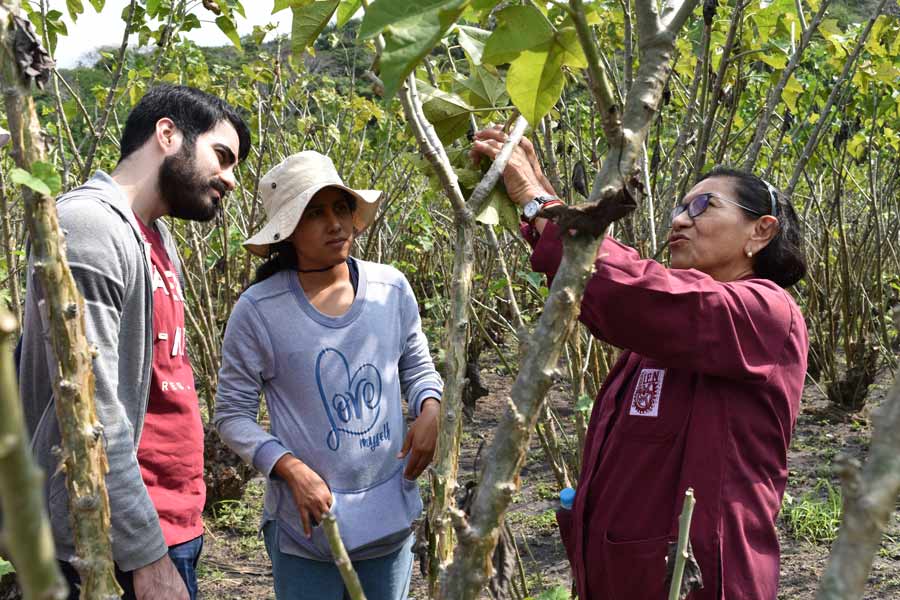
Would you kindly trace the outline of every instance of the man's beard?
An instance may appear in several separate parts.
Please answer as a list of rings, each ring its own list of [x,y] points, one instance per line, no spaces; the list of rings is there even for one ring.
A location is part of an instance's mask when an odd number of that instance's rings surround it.
[[[213,190],[219,191],[220,203],[226,192],[226,187],[217,179],[206,179],[197,172],[194,157],[194,144],[185,141],[177,154],[165,158],[160,168],[158,177],[160,194],[168,206],[170,216],[181,219],[197,221],[210,221],[218,214],[219,205],[211,200],[211,194]]]

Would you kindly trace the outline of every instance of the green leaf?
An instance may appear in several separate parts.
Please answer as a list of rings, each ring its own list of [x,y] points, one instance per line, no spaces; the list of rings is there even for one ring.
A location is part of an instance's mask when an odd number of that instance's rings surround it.
[[[470,126],[469,115],[472,109],[460,96],[433,87],[423,82],[417,82],[417,88],[421,96],[423,111],[428,121],[432,123],[439,138],[445,145],[466,134]]]
[[[457,81],[468,93],[468,103],[476,108],[486,108],[503,107],[509,102],[504,83],[498,75],[484,66],[478,65],[472,70],[471,74],[467,79],[457,74]]]
[[[362,4],[362,0],[342,0],[337,11],[337,27],[342,27],[351,20],[354,15],[360,8]]]
[[[470,26],[458,25],[457,28],[459,43],[464,50],[472,66],[481,65],[485,43],[492,33],[486,30]]]
[[[66,4],[68,12],[73,23],[77,21],[78,16],[84,12],[84,8],[82,0],[66,0]]]
[[[559,45],[551,42],[540,48],[524,51],[511,63],[507,76],[507,90],[512,101],[529,123],[536,124],[548,113],[560,98],[564,85],[563,67],[565,52]]]
[[[864,132],[860,131],[855,134],[849,141],[847,145],[847,151],[857,160],[861,160],[868,144],[868,137]]]
[[[27,187],[40,194],[48,196],[52,196],[58,193],[61,189],[61,178],[52,165],[39,161],[32,164],[32,173],[20,168],[14,168],[10,173],[10,179],[15,184]]]
[[[791,110],[792,113],[797,114],[798,110],[797,105],[797,101],[799,97],[804,91],[803,87],[792,73],[782,93],[782,96],[785,102]]]
[[[838,57],[842,57],[847,55],[847,51],[845,47],[849,40],[844,32],[840,30],[836,19],[825,19],[818,25],[818,30],[822,35],[831,45]]]
[[[293,16],[291,41],[292,51],[296,57],[312,44],[327,24],[337,7],[340,0],[320,0],[309,3],[305,6],[292,8]]]
[[[575,410],[581,412],[587,412],[591,410],[595,401],[587,394],[581,394],[576,402]]]
[[[380,75],[385,87],[385,98],[389,99],[398,91],[406,77],[429,51],[439,42],[465,9],[469,0],[422,0],[416,3],[405,0],[377,0],[366,13],[360,28],[359,36],[363,39],[372,37],[383,31],[385,38],[385,48],[380,60]]]
[[[1,577],[9,573],[14,573],[15,569],[11,562],[4,559],[0,558],[0,577]]]
[[[311,4],[315,0],[275,0],[273,9],[271,14],[276,14],[276,13],[289,8],[299,8]]]
[[[497,18],[499,25],[486,42],[482,58],[484,62],[497,65],[511,62],[519,56],[521,52],[541,46],[552,39],[554,33],[551,25],[540,11],[531,6],[511,6],[499,12]]]
[[[557,587],[543,591],[533,600],[570,600],[571,596],[570,597],[569,589],[563,586],[557,586]]]
[[[147,15],[151,17],[156,17],[159,11],[161,0],[147,0],[145,10]]]
[[[778,70],[781,70],[785,68],[787,64],[787,58],[783,53],[771,54],[768,52],[761,52],[758,56],[761,61]]]
[[[181,26],[181,31],[184,32],[200,28],[201,24],[196,14],[191,13],[185,16]]]
[[[573,26],[560,29],[555,35],[554,39],[561,49],[563,55],[562,59],[564,64],[574,68],[587,68],[588,64],[582,47],[577,36],[577,32]]]
[[[89,0],[92,6],[96,12],[100,13],[102,10],[105,4],[105,0]]]
[[[241,49],[240,37],[237,31],[235,23],[231,18],[224,15],[215,18],[215,22],[220,29],[239,50]]]
[[[518,209],[509,197],[502,182],[498,182],[490,194],[488,202],[484,209],[476,218],[477,221],[491,226],[500,225],[511,232],[518,233],[518,226],[520,221]]]

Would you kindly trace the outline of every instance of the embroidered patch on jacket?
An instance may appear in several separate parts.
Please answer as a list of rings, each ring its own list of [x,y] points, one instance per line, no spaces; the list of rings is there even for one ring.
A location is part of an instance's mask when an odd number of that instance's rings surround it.
[[[634,416],[657,417],[665,370],[663,369],[642,369],[634,392],[629,414]]]

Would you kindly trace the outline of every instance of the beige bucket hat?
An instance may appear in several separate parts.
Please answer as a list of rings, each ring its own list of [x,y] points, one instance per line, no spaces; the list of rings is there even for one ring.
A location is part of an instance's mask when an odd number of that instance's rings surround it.
[[[334,187],[346,191],[358,200],[354,216],[354,226],[358,234],[372,223],[382,198],[382,192],[377,190],[354,190],[344,185],[331,159],[315,151],[304,151],[289,156],[265,174],[260,181],[260,194],[265,212],[268,220],[259,232],[245,241],[243,245],[253,254],[263,257],[268,255],[270,245],[288,239],[298,224],[307,205],[317,192],[326,187]]]

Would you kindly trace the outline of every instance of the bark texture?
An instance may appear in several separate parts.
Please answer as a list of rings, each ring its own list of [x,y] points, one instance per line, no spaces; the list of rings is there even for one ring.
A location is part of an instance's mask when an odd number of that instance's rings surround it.
[[[323,524],[336,565],[340,573],[345,586],[347,595],[352,600],[367,600],[357,574],[354,569],[342,540],[336,518],[331,513],[327,513],[323,519]]]
[[[3,541],[7,547],[16,570],[18,582],[26,598],[40,600],[64,600],[69,594],[57,564],[51,530],[45,509],[43,492],[44,474],[33,461],[18,392],[18,388],[12,352],[17,329],[15,319],[4,309],[0,309],[0,506],[7,518],[3,519]]]
[[[96,417],[92,365],[94,350],[88,344],[85,333],[84,302],[67,265],[64,241],[58,222],[54,198],[23,188],[26,221],[38,284],[44,292],[48,312],[51,346],[56,362],[56,371],[52,373],[56,412],[63,441],[63,468],[66,473],[70,518],[78,557],[72,561],[82,579],[81,597],[87,600],[117,598],[122,593],[115,579],[109,533],[110,510],[105,481],[108,466],[104,448],[102,426]],[[29,82],[19,69],[14,46],[15,28],[13,18],[17,11],[17,3],[1,2],[0,7],[0,60],[0,79],[14,146],[13,155],[19,167],[27,170],[46,157],[40,127],[30,93]]]
[[[859,463],[845,458],[838,461],[843,484],[843,516],[838,536],[832,547],[826,570],[820,581],[816,600],[848,600],[862,598],[875,555],[879,550],[882,536],[895,509],[900,491],[900,374],[881,406],[873,414],[874,426],[868,458],[864,467],[860,467]],[[895,322],[900,327],[900,308],[895,313]]]
[[[492,570],[491,558],[501,530],[503,517],[519,484],[519,478],[530,436],[542,412],[544,399],[565,343],[575,324],[586,283],[593,270],[602,236],[611,222],[634,209],[641,185],[639,163],[643,143],[660,105],[663,90],[668,79],[676,34],[696,4],[695,0],[666,5],[661,17],[653,0],[637,0],[635,7],[638,22],[640,65],[623,113],[621,136],[610,141],[610,150],[594,182],[591,203],[577,207],[553,207],[545,211],[558,222],[562,231],[574,230],[575,234],[564,237],[564,255],[542,314],[530,339],[512,390],[508,409],[497,428],[495,437],[485,453],[485,467],[468,516],[457,510],[451,510],[459,540],[452,563],[442,578],[437,597],[443,600],[477,599],[490,578]],[[587,36],[579,35],[582,46],[588,44]]]

